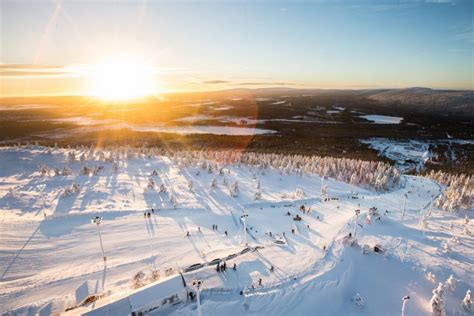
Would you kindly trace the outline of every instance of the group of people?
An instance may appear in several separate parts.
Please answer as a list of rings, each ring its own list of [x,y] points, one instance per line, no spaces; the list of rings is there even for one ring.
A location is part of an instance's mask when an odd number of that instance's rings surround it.
[[[311,210],[311,207],[308,208],[308,209],[304,206],[306,205],[301,205],[300,207],[300,211],[302,211],[304,215],[305,214],[309,214]]]
[[[216,267],[216,271],[219,272],[225,272],[227,267],[226,261],[221,262],[223,263],[219,262],[217,263]],[[235,262],[232,268],[235,272],[237,270],[237,266]]]
[[[154,214],[154,210],[152,207],[151,212],[152,213],[148,212],[144,212],[144,218],[151,218],[151,214]]]

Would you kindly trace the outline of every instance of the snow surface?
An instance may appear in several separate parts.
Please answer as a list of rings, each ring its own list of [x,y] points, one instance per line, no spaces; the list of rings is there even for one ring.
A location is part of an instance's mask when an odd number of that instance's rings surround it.
[[[179,167],[166,156],[133,158],[119,162],[119,173],[113,173],[112,164],[96,158],[83,162],[89,166],[100,165],[105,167],[97,176],[78,176],[81,162],[67,162],[67,150],[32,147],[0,149],[0,207],[1,229],[0,258],[0,311],[22,314],[35,313],[52,302],[69,307],[74,305],[74,290],[86,280],[100,280],[105,286],[107,296],[90,305],[71,310],[67,314],[77,314],[132,293],[131,280],[138,271],[149,272],[158,268],[163,277],[166,269],[172,268],[174,273],[196,263],[204,263],[236,253],[245,248],[242,223],[239,218],[245,211],[248,215],[249,245],[264,247],[227,260],[227,272],[217,273],[213,265],[184,274],[187,283],[196,278],[203,279],[202,304],[203,315],[298,315],[302,314],[341,315],[399,315],[403,296],[408,295],[412,297],[406,308],[406,315],[424,315],[429,313],[428,302],[436,285],[424,276],[431,271],[442,283],[452,273],[457,281],[455,292],[447,294],[446,303],[449,314],[461,313],[459,305],[467,289],[474,288],[474,239],[463,232],[464,214],[454,214],[431,210],[430,201],[440,194],[442,187],[432,180],[404,175],[405,186],[382,194],[354,187],[354,199],[349,194],[351,185],[331,179],[325,180],[330,196],[339,200],[321,201],[321,178],[313,175],[285,175],[276,170],[261,170],[245,166],[229,165],[225,177],[229,184],[239,181],[240,195],[231,198],[223,176],[195,167]],[[385,253],[363,255],[359,247],[344,246],[342,241],[349,232],[354,232],[355,209],[361,209],[357,229],[358,244],[381,245]],[[69,176],[40,176],[38,164],[61,168],[67,165],[74,173]],[[89,221],[98,214],[104,218],[100,226],[107,262],[104,268],[95,225]],[[183,315],[196,315],[196,302],[188,302],[173,307],[168,313]],[[168,194],[146,189],[150,176],[158,186],[163,183],[168,189]],[[366,223],[368,209],[376,206],[382,217]],[[64,197],[63,190],[73,183],[80,184],[79,193]],[[430,214],[428,226],[424,233],[419,224],[420,213]],[[258,179],[262,190],[262,201],[253,200]],[[360,308],[351,299],[359,292],[366,304]],[[169,201],[171,189],[178,202],[175,210]],[[403,196],[407,194],[406,215],[402,220]],[[298,210],[302,204],[311,208],[311,213],[303,213]],[[143,211],[156,210],[150,218],[144,218]],[[304,190],[304,198],[294,194],[297,188]],[[443,252],[442,243],[449,243],[450,252]],[[214,176],[217,180],[217,188],[211,188],[210,183]],[[286,245],[275,244],[276,239],[286,239]],[[292,220],[296,213],[302,217],[301,223]],[[188,189],[189,180],[193,181],[193,190]],[[218,230],[212,230],[212,224],[218,225]],[[238,271],[230,269],[235,262]]]

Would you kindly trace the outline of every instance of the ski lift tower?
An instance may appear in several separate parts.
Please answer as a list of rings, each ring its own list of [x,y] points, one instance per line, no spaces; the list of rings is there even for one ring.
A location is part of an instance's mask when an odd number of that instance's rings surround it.
[[[354,234],[354,240],[356,237],[357,228],[358,222],[358,218],[360,214],[360,209],[356,209],[355,212],[356,217],[355,221]]]
[[[247,237],[247,225],[246,221],[247,223],[248,214],[244,213],[245,214],[241,215],[241,219],[244,225],[243,224],[244,228],[244,237],[245,245],[248,246]]]
[[[91,221],[92,223],[96,225],[98,235],[101,249],[102,254],[103,258],[104,264],[106,263],[106,257],[104,251],[101,235],[100,229],[99,226],[102,220],[102,217],[98,216],[95,216]]]
[[[404,194],[404,198],[403,207],[402,220],[405,216],[406,206],[407,194]]]
[[[402,298],[403,302],[402,307],[401,316],[404,316],[405,314],[405,308],[406,304],[410,298],[410,296],[406,295],[408,296],[405,296]]]

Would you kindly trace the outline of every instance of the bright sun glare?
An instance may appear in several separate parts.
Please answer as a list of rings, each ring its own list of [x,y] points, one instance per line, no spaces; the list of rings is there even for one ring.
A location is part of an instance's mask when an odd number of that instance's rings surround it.
[[[152,67],[143,62],[129,59],[119,58],[114,59],[110,59],[92,66],[90,73],[90,94],[95,97],[105,100],[118,101],[123,101],[147,96],[152,94],[157,89],[154,89],[152,73]]]

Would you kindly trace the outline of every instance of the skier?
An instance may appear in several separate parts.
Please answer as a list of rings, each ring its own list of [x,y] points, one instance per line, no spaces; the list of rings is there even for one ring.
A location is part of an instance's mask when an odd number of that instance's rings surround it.
[[[270,269],[270,272],[274,272],[274,269],[273,264]]]
[[[262,286],[262,280],[260,277],[258,282],[259,284],[259,286]]]
[[[226,231],[225,230],[225,235],[228,236],[228,232]]]
[[[150,212],[148,212],[147,217],[150,218],[151,216]]]
[[[186,236],[189,237],[190,235],[189,231],[188,230]]]
[[[154,208],[151,209],[151,210],[154,215]]]
[[[198,232],[201,232],[201,230],[199,226],[198,228]]]
[[[236,264],[234,262],[233,269],[235,272],[236,270]]]

